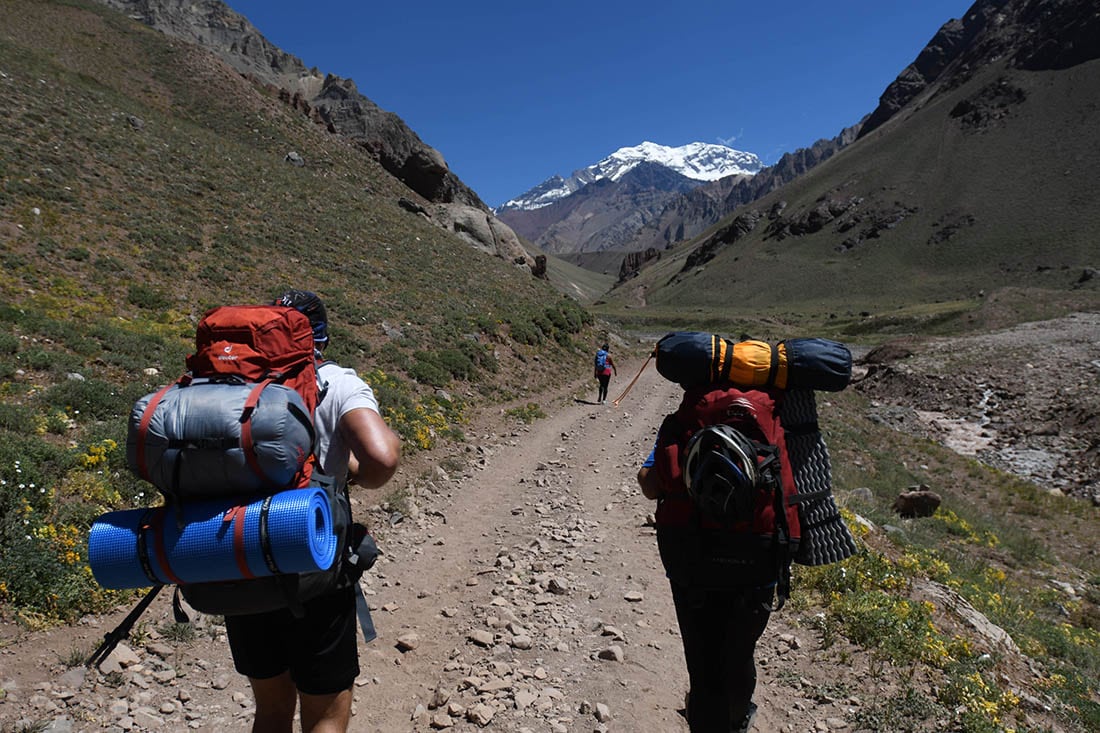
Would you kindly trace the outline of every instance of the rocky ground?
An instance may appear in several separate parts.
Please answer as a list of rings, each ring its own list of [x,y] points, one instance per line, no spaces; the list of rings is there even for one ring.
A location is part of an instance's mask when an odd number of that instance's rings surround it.
[[[653,507],[638,493],[633,475],[651,445],[660,416],[673,409],[680,391],[649,368],[620,407],[595,405],[566,393],[541,402],[547,416],[526,425],[500,413],[471,427],[461,454],[413,457],[386,490],[356,493],[357,515],[370,517],[385,555],[363,581],[380,637],[361,647],[363,672],[356,685],[352,731],[687,731],[681,714],[686,678],[673,608],[648,519]],[[1090,315],[965,341],[898,344],[872,357],[858,388],[870,392],[882,421],[904,429],[928,431],[943,440],[959,435],[972,436],[960,449],[1045,473],[1030,474],[1060,490],[1085,496],[1096,490],[1095,397],[1100,365],[1100,317]],[[77,664],[130,609],[40,633],[0,624],[0,729],[7,731],[247,730],[252,712],[247,683],[233,672],[221,625],[201,616],[191,637],[173,624],[167,592],[147,612],[135,635],[96,671]],[[896,692],[896,672],[841,642],[825,648],[808,612],[787,609],[775,615],[760,645],[757,731],[852,731],[855,712]],[[1073,375],[1038,396],[1019,375],[1042,376]],[[1033,430],[1035,409],[1056,427]],[[620,390],[633,366],[625,365],[611,391]]]
[[[1057,320],[1032,323],[973,337],[891,342],[865,356],[866,376],[855,387],[875,399],[875,419],[898,429],[932,438],[966,454],[1032,481],[1046,489],[1100,503],[1100,313],[1081,313]]]

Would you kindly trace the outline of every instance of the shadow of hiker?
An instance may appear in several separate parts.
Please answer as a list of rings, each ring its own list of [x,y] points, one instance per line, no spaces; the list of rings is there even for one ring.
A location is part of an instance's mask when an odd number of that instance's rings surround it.
[[[574,398],[575,403],[581,404],[594,405],[598,405],[601,404],[597,401],[592,401],[584,399],[578,398]]]

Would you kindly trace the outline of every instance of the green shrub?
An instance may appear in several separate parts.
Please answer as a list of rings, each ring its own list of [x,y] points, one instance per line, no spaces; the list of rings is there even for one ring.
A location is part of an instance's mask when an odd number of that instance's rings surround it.
[[[6,403],[0,403],[0,431],[4,430],[23,435],[31,435],[35,434],[37,426],[36,414],[31,408],[21,405]]]
[[[546,417],[545,413],[537,403],[530,402],[524,405],[508,409],[505,414],[509,416],[517,419],[527,424],[531,423],[538,419]]]
[[[415,352],[413,356],[414,360],[408,371],[410,377],[420,383],[434,387],[445,387],[450,381],[450,373],[438,361],[433,354],[426,352]]]
[[[56,361],[58,356],[56,352],[49,351],[45,349],[36,347],[22,352],[19,356],[19,361],[25,368],[37,371],[49,371]]]
[[[14,354],[19,351],[20,339],[15,334],[7,333],[0,333],[0,354]]]
[[[437,353],[436,359],[440,367],[445,370],[456,379],[468,380],[473,376],[474,368],[474,361],[464,351],[457,349],[443,349]]]
[[[37,348],[19,352],[17,357],[23,368],[60,375],[78,371],[84,364],[84,360],[79,358],[76,354],[65,351],[57,351]]]
[[[36,616],[71,621],[88,612],[105,610],[117,595],[101,588],[94,579],[87,564],[85,532],[70,525],[57,526],[39,521],[33,513],[25,516],[9,516],[0,521],[0,597],[7,602]]]
[[[31,511],[42,513],[52,512],[54,499],[53,488],[56,483],[76,462],[72,454],[35,435],[24,435],[0,430],[0,523],[7,521],[20,512]],[[4,547],[0,544],[0,554],[4,553]]]
[[[100,324],[93,328],[90,335],[98,340],[103,350],[102,360],[109,364],[135,374],[150,366],[157,367],[174,374],[177,370],[182,372],[187,354],[193,349],[193,343],[182,338],[178,339],[166,338],[151,334],[140,333],[106,324]]]
[[[126,268],[118,259],[110,256],[99,256],[92,265],[97,269],[109,274],[114,275],[124,272]]]
[[[512,340],[518,343],[532,346],[536,346],[542,343],[543,337],[542,333],[536,325],[530,322],[517,320],[510,322],[510,326],[509,333]]]
[[[930,730],[928,723],[938,718],[946,717],[947,711],[944,707],[912,687],[906,687],[904,694],[893,696],[889,699],[876,699],[858,710],[853,721],[860,730],[889,731],[893,733],[921,733]]]
[[[129,303],[143,309],[155,311],[160,311],[169,307],[172,303],[171,298],[160,290],[140,283],[131,285],[128,291],[127,299]]]
[[[50,387],[41,394],[41,401],[45,407],[62,411],[80,422],[86,422],[90,420],[124,420],[129,414],[134,402],[148,392],[145,385],[132,383],[121,386],[97,379],[76,380],[69,379]]]

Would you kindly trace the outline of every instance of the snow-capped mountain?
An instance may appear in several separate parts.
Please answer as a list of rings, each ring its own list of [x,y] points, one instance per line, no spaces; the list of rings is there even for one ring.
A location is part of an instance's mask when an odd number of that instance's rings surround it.
[[[576,171],[568,178],[553,176],[520,196],[508,201],[496,209],[496,213],[519,210],[529,211],[549,205],[576,192],[591,183],[601,180],[617,181],[641,163],[655,163],[693,180],[704,182],[714,181],[735,174],[753,175],[764,167],[762,162],[755,154],[736,150],[723,145],[697,142],[678,147],[669,147],[646,141],[637,146],[621,148],[594,165]]]

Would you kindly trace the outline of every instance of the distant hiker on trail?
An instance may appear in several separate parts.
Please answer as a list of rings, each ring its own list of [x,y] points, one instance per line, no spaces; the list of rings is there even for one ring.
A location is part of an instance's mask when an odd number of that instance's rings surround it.
[[[605,343],[597,350],[594,361],[594,375],[598,381],[599,385],[597,402],[600,404],[606,404],[608,390],[610,379],[613,373],[617,376],[617,370],[612,357],[609,352],[609,345]]]
[[[253,732],[292,731],[298,704],[303,732],[326,733],[347,730],[350,720],[354,681],[359,673],[355,596],[352,587],[341,587],[304,603],[305,617],[295,618],[288,608],[251,615],[226,617],[226,628],[236,670],[249,678],[256,704]],[[326,361],[318,367],[318,378],[325,392],[315,411],[316,453],[320,470],[328,476],[353,479],[357,484],[370,488],[380,487],[393,476],[400,458],[400,439],[383,421],[372,389],[354,371]],[[294,308],[308,316],[318,357],[329,343],[326,309],[318,296],[309,291],[289,290],[273,303]]]

